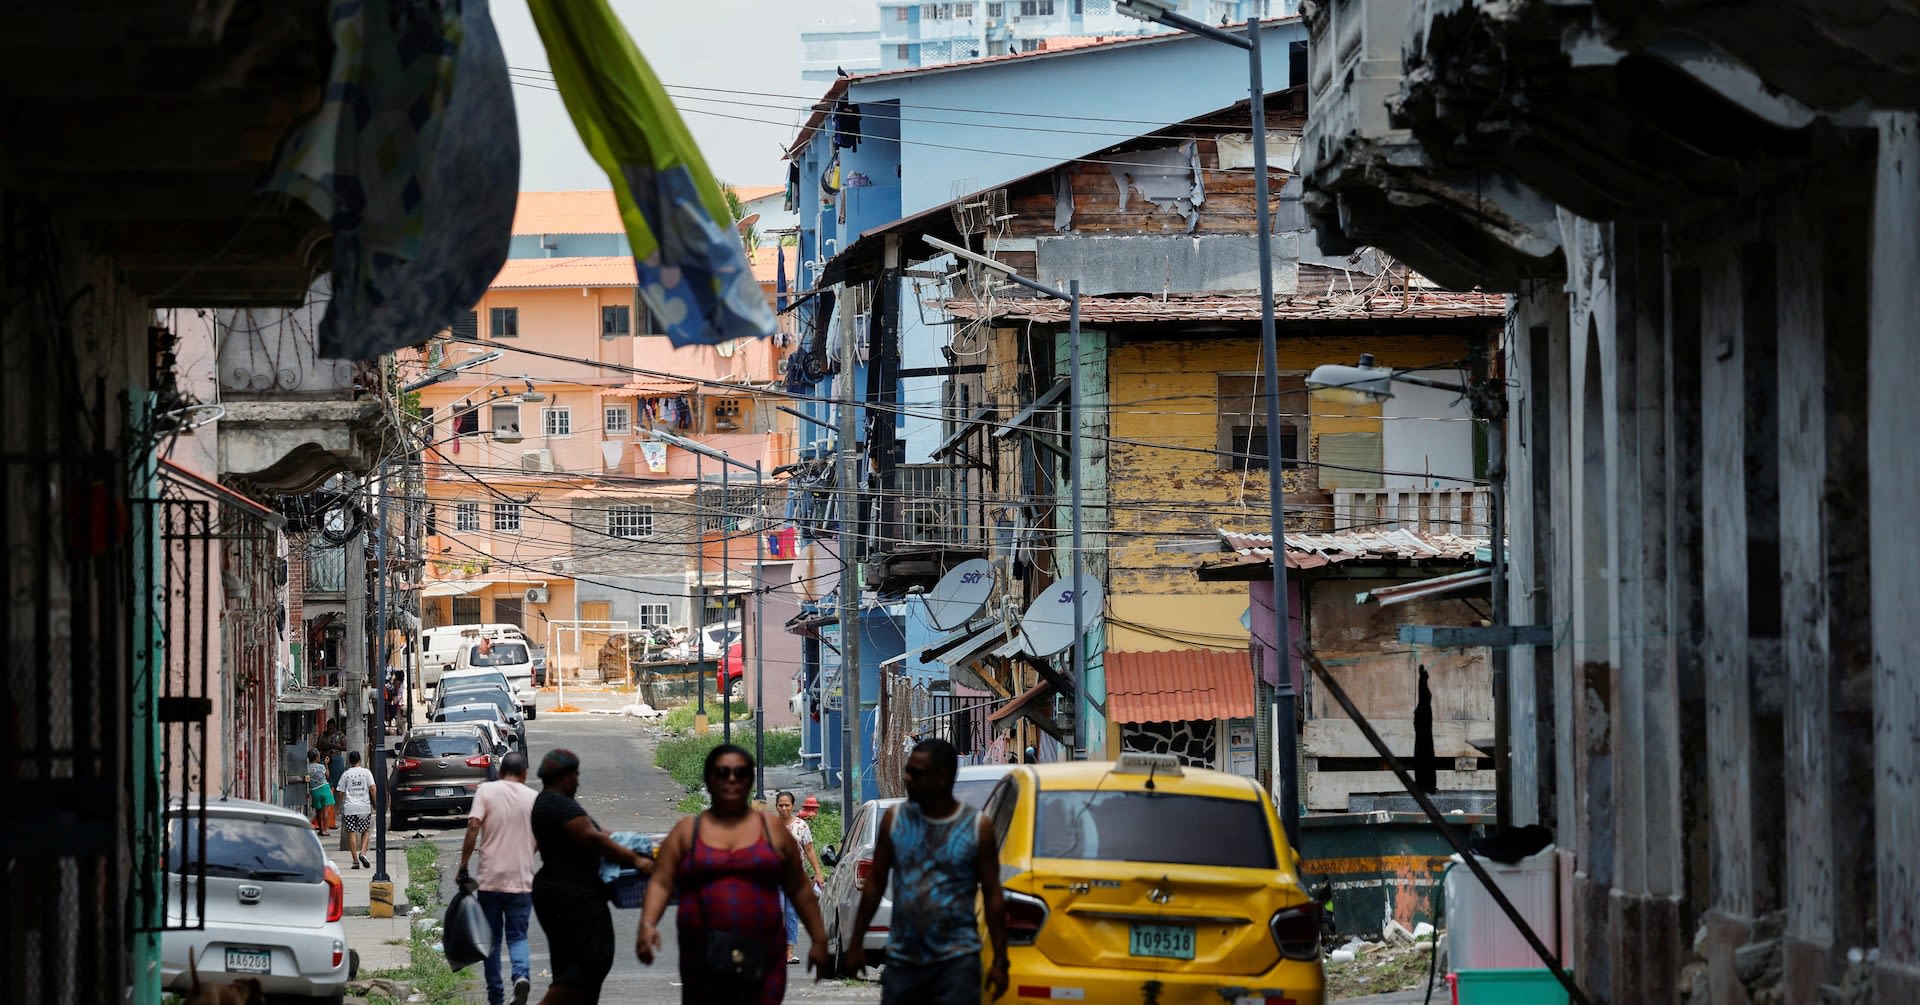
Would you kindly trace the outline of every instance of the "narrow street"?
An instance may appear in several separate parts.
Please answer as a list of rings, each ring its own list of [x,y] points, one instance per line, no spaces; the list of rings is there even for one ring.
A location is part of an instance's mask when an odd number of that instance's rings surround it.
[[[542,715],[529,725],[529,746],[536,758],[561,745],[576,752],[583,762],[579,799],[596,821],[610,830],[666,831],[678,816],[673,808],[684,793],[666,774],[653,766],[653,737],[639,720],[623,717],[578,713]],[[664,957],[652,967],[641,966],[631,951],[641,912],[634,910],[614,910],[617,956],[601,1000],[642,1005],[668,1005],[681,1001],[676,964],[678,950],[670,911],[662,924]],[[790,967],[787,1000],[838,1005],[879,1001],[878,984],[830,980],[815,986],[801,964]],[[430,819],[411,828],[400,840],[420,833],[434,840],[441,848],[443,899],[452,897],[464,825],[454,820]],[[547,939],[535,921],[530,930],[534,1001],[545,991],[550,970]],[[473,1000],[484,1002],[483,981],[476,967]],[[801,932],[801,958],[806,954],[805,932]]]

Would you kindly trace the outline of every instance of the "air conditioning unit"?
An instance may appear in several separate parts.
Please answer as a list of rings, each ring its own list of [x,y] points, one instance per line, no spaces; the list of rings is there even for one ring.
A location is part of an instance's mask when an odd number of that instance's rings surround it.
[[[525,451],[522,455],[522,463],[523,471],[542,472],[550,472],[554,470],[551,450],[543,449]]]
[[[548,604],[550,594],[548,587],[530,587],[524,593],[524,601],[529,604]]]

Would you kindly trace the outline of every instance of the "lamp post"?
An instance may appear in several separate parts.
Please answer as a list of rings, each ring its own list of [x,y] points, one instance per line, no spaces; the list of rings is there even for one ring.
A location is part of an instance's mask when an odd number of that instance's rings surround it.
[[[1391,385],[1394,381],[1456,393],[1469,400],[1475,418],[1488,423],[1488,473],[1491,512],[1489,518],[1493,637],[1489,640],[1495,716],[1496,825],[1504,828],[1512,823],[1510,763],[1511,713],[1508,700],[1510,652],[1513,636],[1509,607],[1504,519],[1506,500],[1505,444],[1507,404],[1503,388],[1497,380],[1480,380],[1468,385],[1430,379],[1413,373],[1375,366],[1372,354],[1362,354],[1358,366],[1329,364],[1316,367],[1306,380],[1308,387],[1357,401],[1376,402],[1392,397]],[[1503,645],[1500,636],[1509,640]]]
[[[1082,448],[1081,415],[1080,295],[1078,279],[1070,280],[1067,292],[1028,279],[1003,263],[931,236],[922,236],[925,242],[940,250],[999,272],[1017,285],[1053,299],[1064,301],[1069,305],[1069,409],[1072,424],[1069,437],[1069,465],[1072,470],[1073,487],[1070,498],[1070,534],[1074,583],[1073,610],[1073,684],[1075,688],[1072,743],[1074,759],[1084,760],[1087,754],[1084,706],[1092,707],[1092,699],[1087,695],[1085,677],[1088,660],[1083,616],[1084,568],[1082,487],[1080,483]]]
[[[764,699],[764,657],[765,537],[756,526],[754,589],[754,638],[752,649],[756,678],[755,691],[754,730],[757,798],[765,799],[764,756],[765,714]],[[727,472],[734,467],[753,471],[757,508],[763,499],[763,466],[757,458],[751,465],[732,458],[729,452],[653,428],[650,433],[655,439],[703,457],[715,459],[722,464],[723,502],[727,492]],[[723,533],[723,584],[730,583],[731,574],[727,544],[732,528],[724,528]],[[723,701],[724,734],[730,743],[731,688],[727,686]],[[743,667],[745,663],[745,646],[743,633]],[[730,588],[723,585],[723,594]],[[704,632],[700,644],[704,646]]]
[[[1299,791],[1296,728],[1296,693],[1293,682],[1285,548],[1282,430],[1279,423],[1277,345],[1271,265],[1271,228],[1260,17],[1248,18],[1244,38],[1175,12],[1175,0],[1124,0],[1116,6],[1117,12],[1245,50],[1249,57],[1249,100],[1254,166],[1261,339],[1266,400],[1266,449],[1274,558],[1272,568],[1275,649],[1277,653],[1275,704],[1272,710],[1276,734],[1276,765],[1280,777],[1279,808],[1290,842],[1298,848]]]

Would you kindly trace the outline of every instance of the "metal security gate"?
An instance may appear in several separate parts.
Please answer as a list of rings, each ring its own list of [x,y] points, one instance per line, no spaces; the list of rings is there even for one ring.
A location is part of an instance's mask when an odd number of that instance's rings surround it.
[[[0,622],[0,669],[7,726],[0,730],[0,750],[8,777],[5,821],[0,823],[0,898],[5,904],[5,938],[0,940],[0,1001],[76,1005],[122,1001],[127,980],[126,894],[132,856],[125,840],[130,789],[126,770],[129,553],[133,540],[121,461],[109,452],[47,452],[43,445],[63,439],[45,427],[0,430]],[[71,426],[104,422],[99,413],[69,408],[62,421]],[[13,402],[0,388],[0,406]]]

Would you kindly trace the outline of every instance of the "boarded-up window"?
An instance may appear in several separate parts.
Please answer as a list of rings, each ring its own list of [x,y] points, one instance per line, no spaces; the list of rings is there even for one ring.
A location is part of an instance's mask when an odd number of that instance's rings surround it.
[[[1383,439],[1379,432],[1368,431],[1321,435],[1318,439],[1318,483],[1322,489],[1345,488],[1349,489],[1380,488],[1383,484]]]
[[[1268,445],[1265,421],[1266,404],[1262,379],[1259,375],[1221,374],[1218,385],[1217,446],[1219,467],[1228,470],[1257,470],[1267,468]],[[1305,400],[1304,378],[1298,374],[1281,374],[1278,381],[1283,469],[1298,468],[1302,459],[1302,431],[1307,417],[1301,413]]]
[[[481,599],[474,596],[452,597],[450,625],[481,624]]]
[[[508,624],[524,628],[524,598],[519,596],[495,597],[493,603],[495,623]]]

